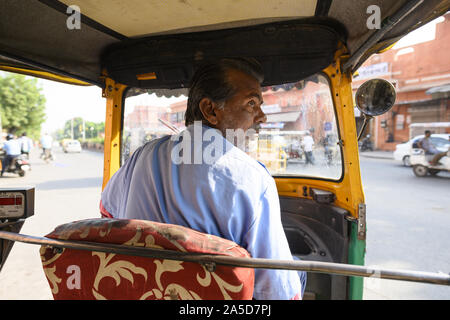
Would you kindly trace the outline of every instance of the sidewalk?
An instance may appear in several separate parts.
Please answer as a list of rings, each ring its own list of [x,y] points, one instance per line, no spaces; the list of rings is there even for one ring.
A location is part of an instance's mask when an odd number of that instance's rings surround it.
[[[367,151],[361,152],[360,150],[360,157],[369,158],[388,159],[392,160],[394,159],[392,151],[386,151],[376,150],[374,151]]]

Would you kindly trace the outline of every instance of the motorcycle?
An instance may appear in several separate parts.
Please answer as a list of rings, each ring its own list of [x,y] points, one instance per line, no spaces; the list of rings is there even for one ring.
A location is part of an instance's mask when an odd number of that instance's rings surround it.
[[[40,157],[42,159],[47,163],[48,163],[55,160],[55,157],[51,150],[52,149],[44,149]]]
[[[323,138],[322,143],[324,147],[324,154],[325,160],[327,165],[331,165],[333,162],[334,157],[335,153],[333,146],[333,145],[337,145],[334,143],[334,139],[329,135],[327,135],[327,136]]]
[[[333,162],[333,151],[330,146],[325,146],[324,149],[325,158],[326,162],[327,165],[331,165]]]
[[[24,155],[18,155],[18,156],[13,158],[13,159],[9,165],[4,172],[13,173],[17,174],[21,177],[24,177],[26,172],[30,170],[31,168],[30,163],[26,160]],[[3,160],[6,156],[5,152],[2,152],[0,155],[1,162],[3,163]]]
[[[372,136],[368,135],[361,141],[359,143],[359,147],[360,151],[373,151],[373,146],[372,142],[370,138]]]

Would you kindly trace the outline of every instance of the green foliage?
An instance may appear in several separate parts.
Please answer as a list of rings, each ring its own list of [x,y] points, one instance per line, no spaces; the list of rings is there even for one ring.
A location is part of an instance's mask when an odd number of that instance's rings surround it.
[[[45,97],[41,93],[41,88],[38,87],[36,78],[29,78],[22,75],[5,73],[5,77],[0,75],[0,111],[2,124],[2,128],[6,131],[19,135],[25,132],[32,138],[37,139],[40,135],[41,126],[45,119]]]
[[[82,140],[83,138],[83,132],[85,132],[85,140],[93,139],[98,137],[100,133],[103,133],[105,127],[104,122],[97,123],[89,121],[85,121],[83,128],[83,120],[81,117],[77,117],[70,120],[66,121],[64,128],[57,131],[57,135],[60,140],[70,138],[72,137],[72,128],[73,130],[73,139]]]
[[[103,145],[104,145],[104,138],[100,137],[93,137],[95,138],[90,138],[83,141],[84,142],[93,143],[97,143]]]

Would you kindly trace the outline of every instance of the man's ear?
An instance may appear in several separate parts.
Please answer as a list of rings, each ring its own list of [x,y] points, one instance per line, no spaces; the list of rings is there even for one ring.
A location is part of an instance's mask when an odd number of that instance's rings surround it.
[[[216,109],[217,105],[211,99],[207,98],[203,98],[199,103],[199,108],[205,120],[207,120],[210,124],[215,125],[218,123],[217,115],[216,113]]]

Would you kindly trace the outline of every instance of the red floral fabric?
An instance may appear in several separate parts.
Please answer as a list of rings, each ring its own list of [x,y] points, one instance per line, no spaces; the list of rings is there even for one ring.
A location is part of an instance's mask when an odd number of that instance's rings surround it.
[[[143,299],[207,299],[211,300],[234,299],[252,299],[254,283],[254,270],[250,268],[236,268],[217,265],[214,271],[209,271],[203,266],[196,263],[81,250],[67,249],[56,250],[50,247],[42,246],[40,252],[44,271],[55,299],[124,299],[128,300]],[[208,253],[236,257],[250,257],[249,253],[234,242],[214,236],[202,233],[180,226],[141,220],[132,220],[99,218],[77,221],[59,226],[46,237],[56,239],[71,240],[128,245],[186,252]]]

